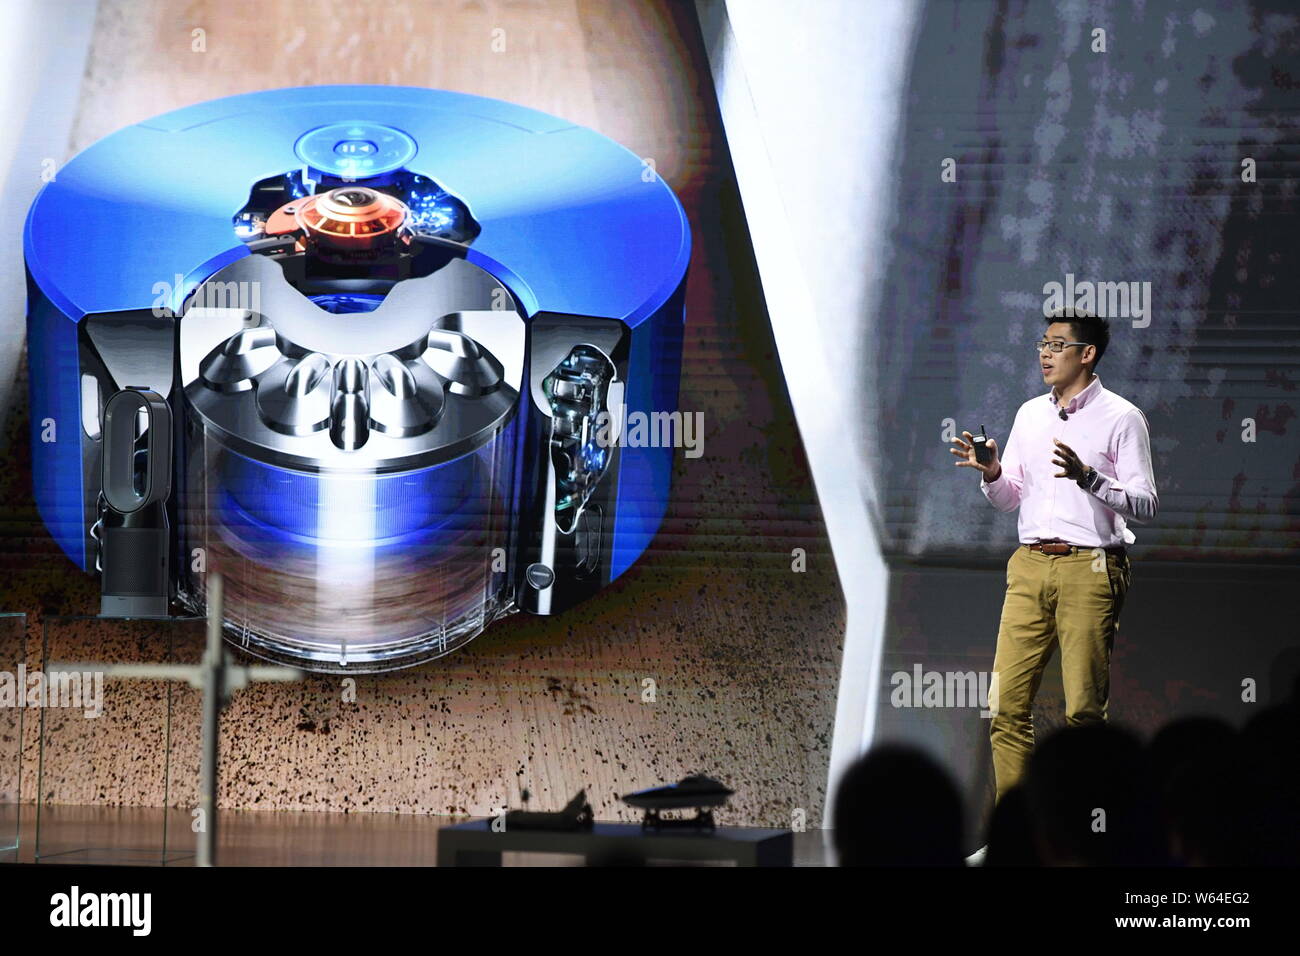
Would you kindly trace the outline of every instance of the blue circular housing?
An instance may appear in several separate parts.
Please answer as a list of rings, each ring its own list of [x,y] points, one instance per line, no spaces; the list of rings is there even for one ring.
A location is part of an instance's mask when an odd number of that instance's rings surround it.
[[[515,104],[453,92],[400,87],[320,86],[244,94],[189,106],[120,130],[79,153],[42,189],[27,218],[23,252],[33,281],[53,307],[74,322],[91,313],[158,308],[159,281],[177,286],[161,304],[179,308],[186,292],[250,250],[232,230],[232,217],[249,202],[250,189],[268,177],[284,176],[304,164],[326,175],[355,180],[395,175],[402,167],[433,185],[405,198],[416,220],[441,228],[449,214],[441,190],[465,204],[480,228],[465,258],[507,284],[530,316],[543,312],[617,319],[636,329],[677,296],[690,259],[690,235],[682,207],[661,177],[648,174],[643,158],[592,130]]]
[[[346,178],[365,178],[384,174],[407,166],[417,153],[417,144],[409,134],[392,127],[368,122],[353,122],[328,125],[309,131],[298,139],[294,147],[296,155],[308,166],[325,173]]]
[[[284,179],[286,203],[333,183],[304,183],[304,165],[328,178],[367,180],[400,193],[417,234],[444,235],[473,222],[474,234],[458,254],[505,285],[518,301],[529,336],[537,323],[556,329],[569,317],[622,323],[628,343],[624,404],[627,413],[667,413],[676,408],[690,232],[681,203],[642,157],[591,129],[519,105],[463,93],[407,87],[313,86],[242,94],[187,106],[125,128],[91,145],[65,164],[34,200],[25,224],[23,248],[28,274],[28,356],[31,398],[33,488],[41,516],[60,546],[82,568],[94,568],[97,466],[89,456],[92,438],[45,443],[38,433],[45,420],[83,422],[83,357],[99,330],[112,331],[99,344],[127,350],[116,387],[149,384],[138,377],[144,358],[157,363],[159,383],[175,383],[172,317],[191,291],[234,262],[256,253],[232,225],[260,182]],[[622,447],[617,474],[617,513],[609,517],[609,580],[617,578],[646,550],[664,515],[674,466],[673,447]],[[399,483],[382,483],[383,494],[363,508],[316,508],[304,479],[276,531],[291,536],[314,521],[361,521],[379,542],[445,527],[418,506],[396,506]],[[324,312],[345,315],[370,311],[374,301],[343,286],[315,300]],[[228,476],[228,502],[255,519],[259,478],[244,472]],[[428,475],[420,493],[464,501],[452,471]],[[521,499],[535,487],[510,488],[508,482],[537,480],[503,473],[502,487]],[[542,406],[525,394],[519,410],[534,416]],[[494,442],[506,460],[515,440],[507,435]],[[587,449],[589,470],[601,468],[600,449]]]

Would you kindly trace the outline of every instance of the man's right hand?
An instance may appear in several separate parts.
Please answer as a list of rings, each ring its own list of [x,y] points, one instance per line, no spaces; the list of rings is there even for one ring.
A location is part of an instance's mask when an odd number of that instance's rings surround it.
[[[971,467],[981,472],[985,481],[990,483],[997,480],[1001,474],[1001,468],[996,440],[991,438],[987,442],[987,447],[991,453],[991,461],[988,465],[981,464],[977,461],[971,432],[963,431],[962,438],[953,437],[950,451],[958,460],[954,463],[958,467]]]

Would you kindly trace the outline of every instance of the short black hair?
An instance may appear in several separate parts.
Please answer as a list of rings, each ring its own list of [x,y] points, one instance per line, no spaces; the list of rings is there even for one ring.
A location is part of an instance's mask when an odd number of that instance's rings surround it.
[[[1108,320],[1091,314],[1073,310],[1073,314],[1068,314],[1062,309],[1057,309],[1046,316],[1047,324],[1065,322],[1071,325],[1071,334],[1074,341],[1082,342],[1095,346],[1096,356],[1092,365],[1093,372],[1099,364],[1109,344],[1110,332]]]

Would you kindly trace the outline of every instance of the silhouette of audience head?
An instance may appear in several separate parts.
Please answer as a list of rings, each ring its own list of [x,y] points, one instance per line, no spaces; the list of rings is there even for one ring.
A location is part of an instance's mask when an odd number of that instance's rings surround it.
[[[1037,866],[1041,864],[1024,786],[1018,785],[1006,791],[996,805],[989,823],[986,855],[982,865],[986,867],[1017,866]]]
[[[1300,863],[1300,764],[1296,759],[1297,742],[1300,738],[1300,707],[1294,699],[1283,705],[1271,707],[1254,716],[1242,730],[1235,760],[1230,767],[1234,795],[1227,808],[1233,815],[1233,857],[1224,863],[1263,866],[1294,866]]]
[[[1233,808],[1235,784],[1231,770],[1237,759],[1238,733],[1225,721],[1210,716],[1178,719],[1160,730],[1150,743],[1147,753],[1152,782],[1161,810],[1161,825],[1172,862],[1188,865],[1225,865],[1242,857],[1241,843],[1244,835],[1235,823],[1237,816]]]
[[[1156,807],[1142,747],[1133,734],[1108,724],[1062,728],[1042,742],[1033,753],[1024,779],[1025,792],[1039,856],[1045,865],[1148,865],[1166,862]]]
[[[1037,744],[1021,783],[1004,794],[990,818],[984,866],[1244,865],[1293,866],[1300,863],[1300,763],[1294,755],[1300,735],[1300,681],[1285,703],[1259,711],[1239,732],[1219,717],[1184,717],[1162,728],[1145,748],[1132,733],[1110,723],[1063,728]],[[874,747],[845,773],[834,798],[834,844],[840,865],[962,865],[962,798],[948,773],[922,750],[895,742]]]
[[[834,806],[834,846],[841,866],[898,865],[935,866],[963,866],[962,841],[963,815],[961,796],[946,770],[919,749],[901,744],[885,744],[873,748],[847,771],[838,786]]]
[[[1210,718],[1183,719],[1166,726],[1153,740],[1147,754],[1161,801],[1162,823],[1174,861],[1192,866],[1293,865],[1300,863],[1300,775],[1294,755],[1300,735],[1300,710],[1293,699],[1280,706],[1269,707],[1255,715],[1239,733],[1221,720]]]

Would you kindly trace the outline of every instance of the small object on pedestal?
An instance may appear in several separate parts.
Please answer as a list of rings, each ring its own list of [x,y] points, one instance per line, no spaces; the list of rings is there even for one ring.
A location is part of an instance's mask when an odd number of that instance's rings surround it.
[[[675,829],[710,832],[715,829],[713,809],[724,805],[734,792],[717,780],[701,775],[691,775],[676,783],[648,789],[624,795],[621,801],[645,811],[642,826],[643,830],[656,831]],[[696,809],[694,817],[663,817],[663,811]]]
[[[569,831],[591,829],[594,819],[594,814],[583,789],[579,791],[562,810],[555,812],[512,810],[505,813],[505,824],[507,829],[546,830]],[[527,791],[523,797],[527,801]]]

